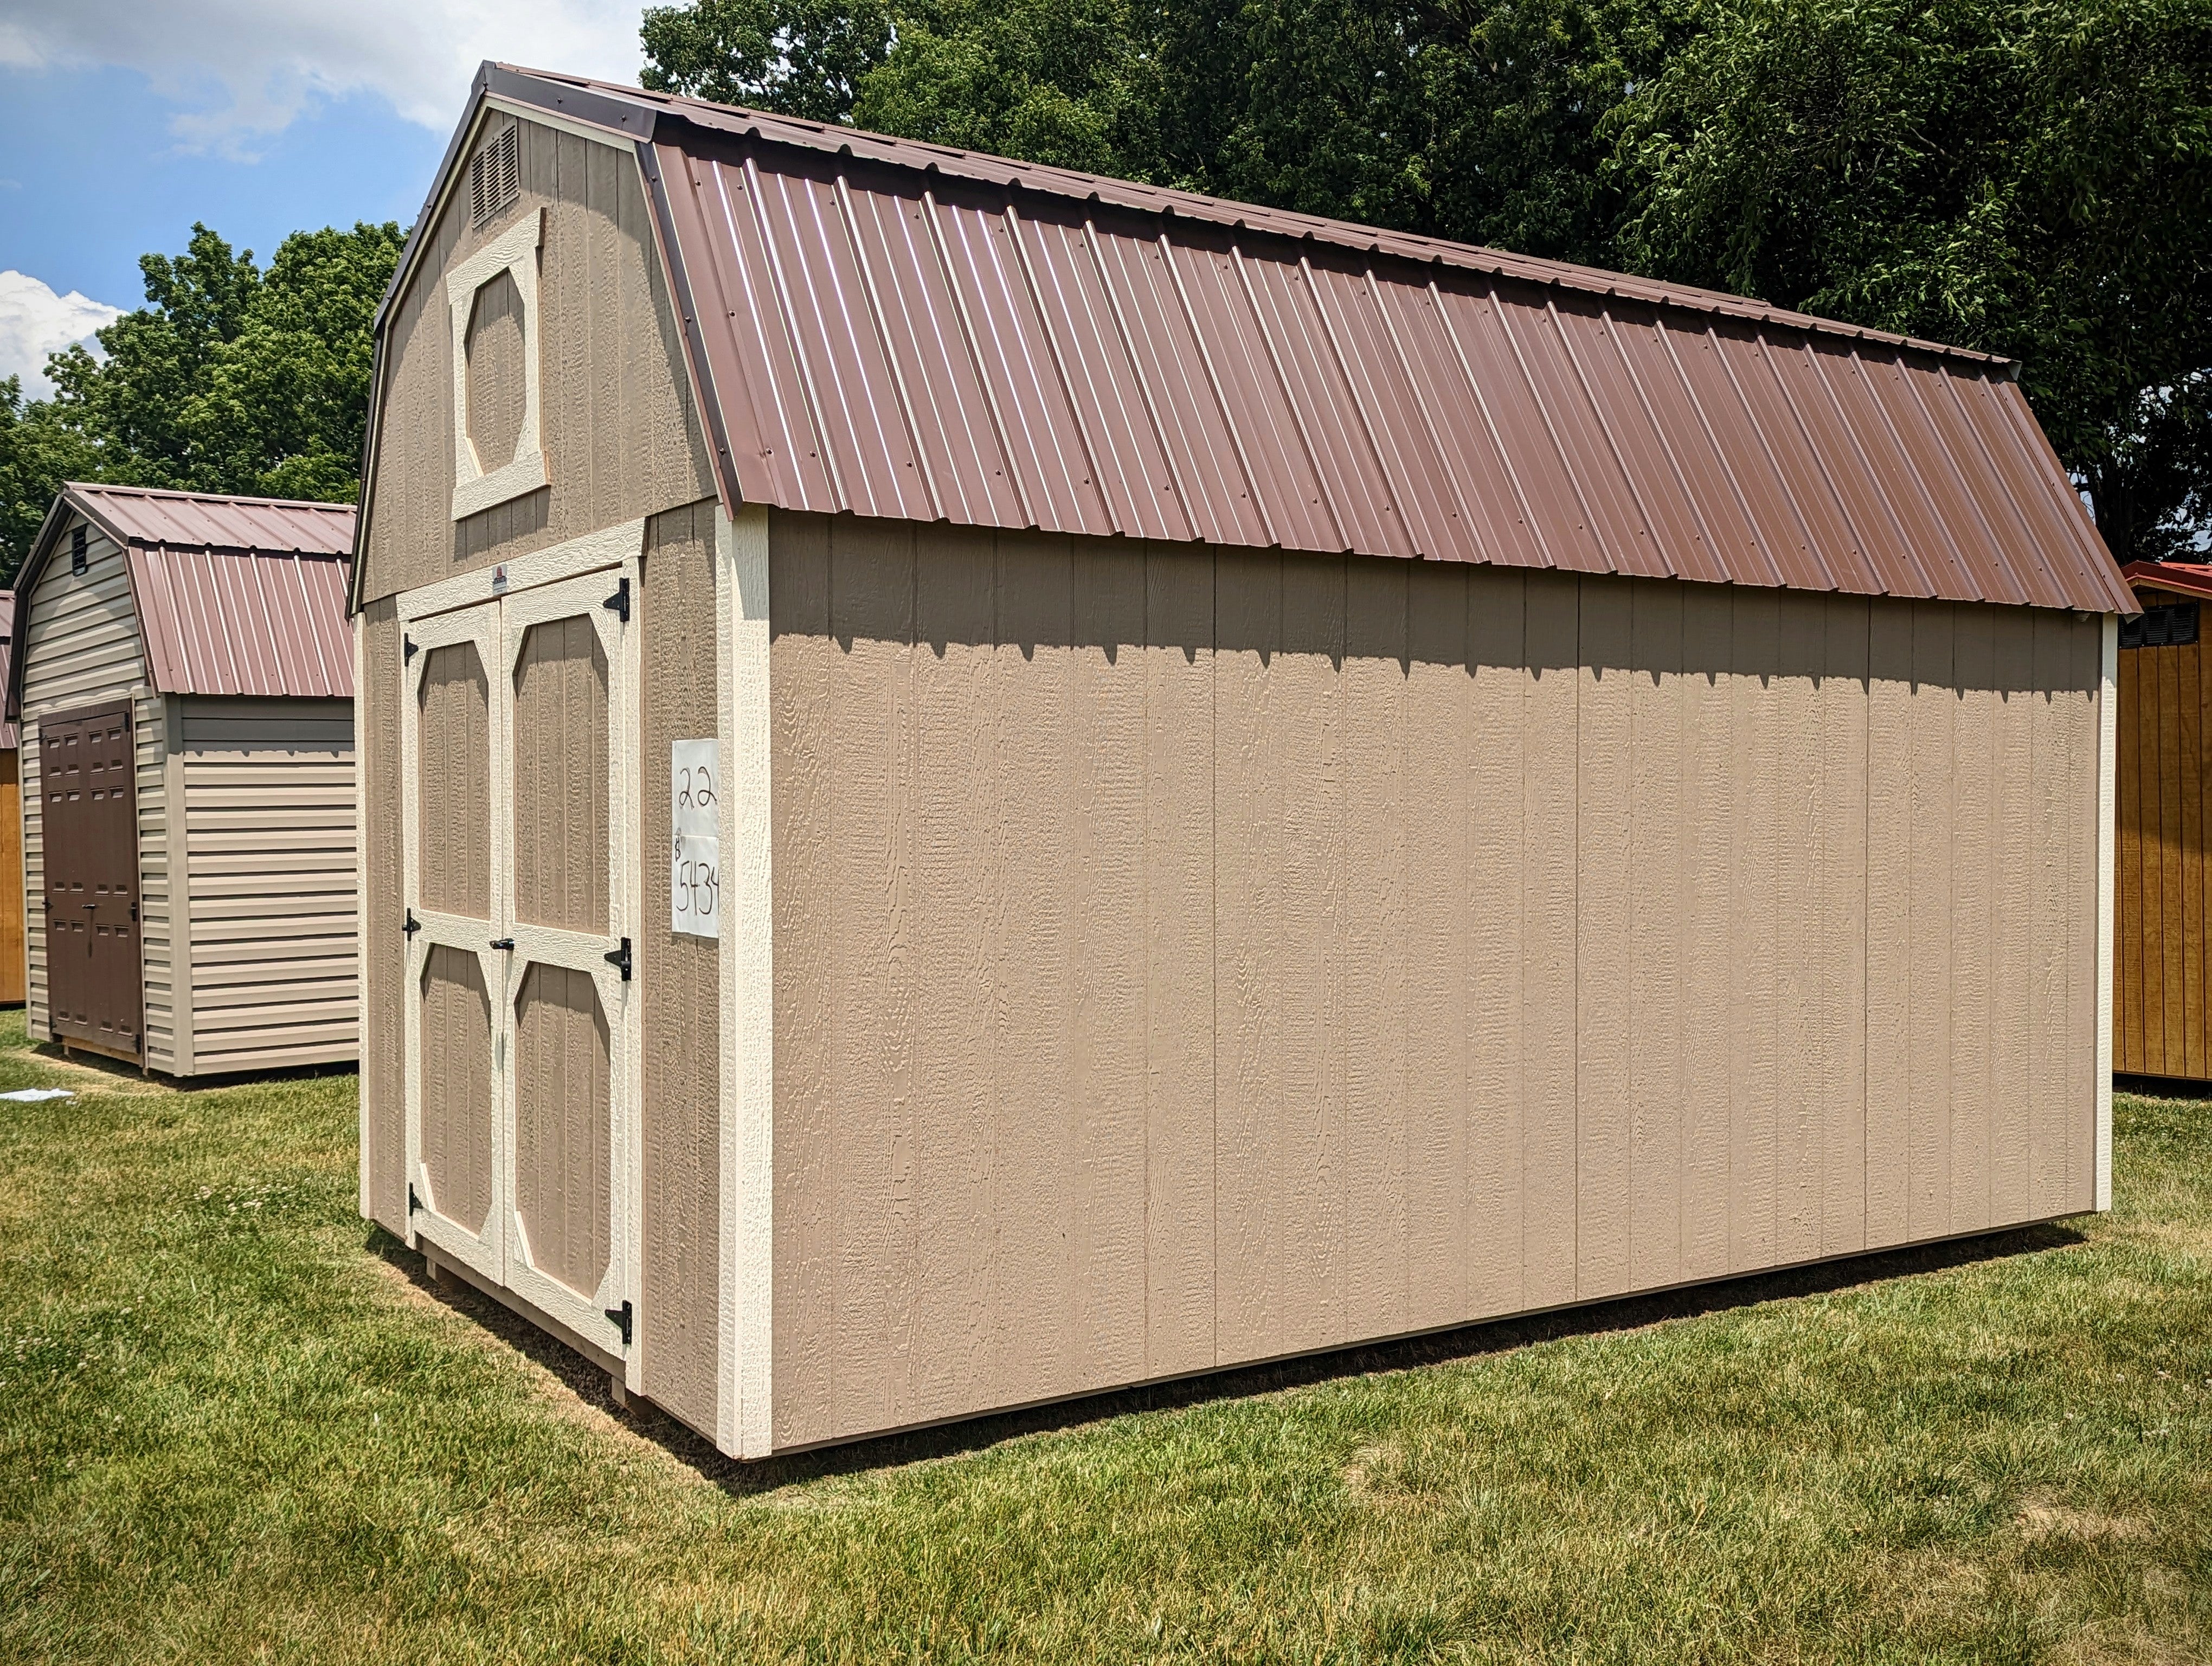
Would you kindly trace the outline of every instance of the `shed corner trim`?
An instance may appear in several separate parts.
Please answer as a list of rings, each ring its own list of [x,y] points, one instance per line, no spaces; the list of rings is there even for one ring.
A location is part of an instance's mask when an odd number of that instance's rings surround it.
[[[769,514],[763,505],[743,506],[733,514],[716,505],[718,727],[728,749],[720,811],[726,923],[720,935],[720,1346],[717,1353],[717,1444],[742,1459],[765,1456],[773,1450],[774,1182],[774,1016]]]

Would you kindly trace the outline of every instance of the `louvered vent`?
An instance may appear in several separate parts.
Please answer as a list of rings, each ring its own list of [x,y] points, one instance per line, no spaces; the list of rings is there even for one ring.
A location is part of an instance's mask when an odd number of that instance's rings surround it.
[[[519,128],[510,124],[483,144],[471,162],[470,179],[472,225],[483,228],[514,204],[519,197]]]
[[[2119,622],[2119,645],[2123,649],[2196,644],[2199,635],[2199,605],[2194,601],[2151,606],[2137,617]]]

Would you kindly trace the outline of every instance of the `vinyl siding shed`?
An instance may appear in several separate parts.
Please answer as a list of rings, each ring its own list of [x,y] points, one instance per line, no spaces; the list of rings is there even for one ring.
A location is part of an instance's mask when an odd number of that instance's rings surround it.
[[[354,514],[351,508],[71,483],[49,513],[18,581],[20,638],[7,687],[7,716],[20,723],[28,757],[21,814],[27,916],[29,1033],[186,1077],[348,1060],[358,1056],[357,849],[352,724],[353,666],[343,604]]]
[[[2069,1215],[2108,1205],[2114,657],[2130,596],[2003,363],[1712,295],[550,75],[486,64],[382,310],[356,587],[366,874],[362,1207],[448,1274],[491,1292],[732,1454],[750,1457],[1127,1384]]]

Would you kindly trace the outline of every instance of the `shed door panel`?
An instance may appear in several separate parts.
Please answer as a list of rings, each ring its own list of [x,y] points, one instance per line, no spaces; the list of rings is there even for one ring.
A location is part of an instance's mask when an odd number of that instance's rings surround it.
[[[497,604],[490,604],[408,624],[403,652],[409,683],[403,710],[405,781],[404,897],[410,952],[406,1043],[410,1206],[416,1232],[448,1258],[495,1279],[501,1276],[504,1133],[500,1077],[505,957],[494,945],[505,933],[493,876],[500,802]]]
[[[628,1280],[617,1249],[624,1240],[627,1103],[617,1031],[631,1017],[630,988],[618,965],[633,928],[623,921],[619,714],[625,709],[621,620],[605,604],[620,575],[596,575],[509,594],[502,608],[511,714],[507,876],[514,911],[507,1018],[516,1040],[512,1085],[515,1180],[507,1273],[511,1287],[584,1335],[617,1346],[606,1314],[620,1310]]]
[[[627,1353],[621,1317],[629,1304],[628,1201],[635,1005],[626,970],[632,936],[624,733],[633,693],[623,612],[637,581],[635,562],[416,619],[400,607],[409,666],[406,885],[412,960],[409,1014],[410,1158],[416,1233],[450,1259],[480,1270],[609,1353]]]
[[[50,1023],[57,1037],[87,1043],[121,1056],[139,1057],[143,1049],[143,988],[135,793],[135,724],[131,707],[122,704],[43,719],[40,728]]]

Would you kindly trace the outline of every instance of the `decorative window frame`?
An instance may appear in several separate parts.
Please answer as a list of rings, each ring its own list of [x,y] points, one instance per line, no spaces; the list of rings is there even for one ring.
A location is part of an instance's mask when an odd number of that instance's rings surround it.
[[[549,485],[551,478],[542,446],[540,348],[538,254],[543,240],[544,210],[540,207],[487,244],[448,275],[447,281],[453,344],[454,475],[451,514],[455,521]],[[525,392],[524,411],[513,459],[489,473],[483,471],[468,432],[467,333],[477,293],[503,273],[511,275],[521,305]]]

